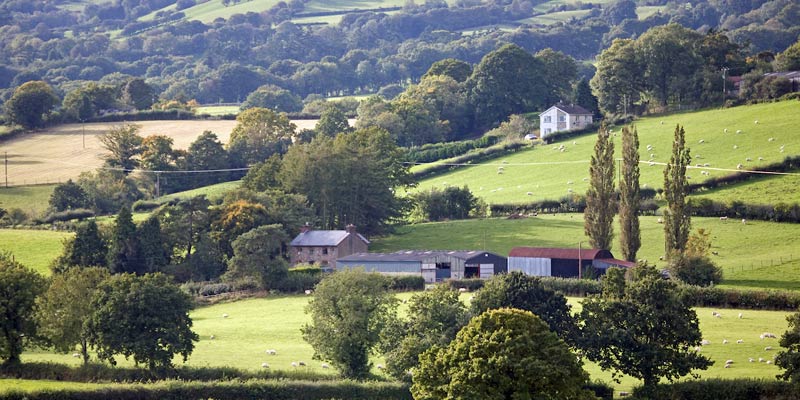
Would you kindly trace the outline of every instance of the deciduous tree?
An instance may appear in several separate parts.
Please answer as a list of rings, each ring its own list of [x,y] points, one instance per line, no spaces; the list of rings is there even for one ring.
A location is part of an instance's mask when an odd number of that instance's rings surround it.
[[[691,219],[686,201],[688,182],[686,176],[686,170],[691,160],[690,151],[685,146],[685,133],[682,126],[677,125],[675,131],[671,159],[664,171],[664,196],[667,202],[667,207],[664,212],[665,252],[667,257],[676,252],[680,253],[684,251],[689,235],[691,227]]]
[[[604,369],[612,369],[616,380],[622,373],[642,380],[646,388],[652,387],[664,377],[670,381],[691,373],[694,369],[707,369],[713,362],[692,348],[698,346],[702,338],[696,313],[673,281],[664,279],[660,272],[653,267],[641,266],[633,271],[632,280],[624,284],[623,294],[620,299],[615,296],[593,297],[584,300],[580,318],[582,323],[581,348],[585,355]],[[619,289],[607,290],[604,286],[604,293],[618,293]]]
[[[29,81],[16,88],[13,95],[5,104],[6,111],[11,121],[20,125],[27,129],[37,128],[43,126],[45,117],[49,114],[58,102],[58,99],[50,85],[43,81]]]
[[[620,186],[619,220],[620,224],[620,245],[623,259],[630,261],[636,261],[636,256],[641,244],[641,238],[638,215],[639,211],[640,195],[639,179],[640,175],[639,164],[639,146],[638,133],[635,127],[622,127],[622,166]]]
[[[222,277],[223,281],[233,282],[239,280],[249,278],[259,283],[263,288],[270,289],[277,288],[279,283],[285,278],[288,272],[288,264],[282,253],[283,248],[287,246],[289,239],[281,225],[277,224],[270,224],[257,227],[237,237],[231,244],[233,256],[228,263],[228,270]]]
[[[179,353],[185,361],[192,352],[198,335],[191,330],[192,322],[188,313],[194,307],[191,298],[171,282],[169,277],[159,273],[140,276],[129,274],[117,275],[101,284],[91,303],[94,312],[86,322],[89,334],[89,343],[96,348],[98,358],[116,366],[116,355],[133,358],[135,364],[144,364],[151,370],[156,371],[171,368],[174,356]]]
[[[38,338],[37,331],[37,326],[34,315],[36,310],[35,300],[46,288],[46,282],[41,275],[17,262],[10,253],[0,251],[0,308],[3,316],[0,320],[0,357],[7,365],[20,363],[20,356],[26,344],[30,343]]]
[[[358,270],[344,270],[325,277],[316,287],[314,297],[307,306],[306,313],[311,315],[312,322],[302,328],[303,338],[314,348],[314,358],[329,362],[338,369],[343,377],[362,379],[367,377],[370,368],[369,355],[374,352],[379,341],[381,333],[395,314],[396,299],[388,291],[388,280],[385,276],[375,273],[368,273]]]
[[[69,179],[67,182],[58,185],[54,188],[49,200],[50,208],[54,211],[58,212],[72,209],[89,208],[91,207],[91,202],[87,194],[81,186]]]
[[[547,324],[531,312],[515,309],[498,309],[488,311],[474,318],[457,335],[454,341],[444,348],[435,347],[420,355],[420,365],[413,375],[412,395],[419,400],[450,400],[470,398],[495,400],[512,399],[594,399],[593,393],[581,387],[588,381],[588,375],[565,342],[549,329]]]
[[[268,109],[255,107],[241,112],[237,117],[237,124],[232,132],[228,146],[229,151],[236,161],[236,165],[247,165],[263,161],[273,154],[284,152],[295,132],[296,127],[284,114],[280,114]]]
[[[76,345],[80,347],[80,351],[85,365],[90,359],[87,328],[85,324],[94,310],[91,306],[91,301],[94,293],[103,281],[110,276],[107,268],[90,267],[88,268],[72,268],[54,276],[46,292],[37,298],[37,306],[36,317],[40,328],[40,332],[48,341],[56,351],[64,353],[72,351]]]
[[[585,233],[590,239],[590,243],[593,248],[610,250],[613,237],[613,221],[617,208],[614,178],[615,167],[614,162],[614,145],[610,138],[610,134],[605,125],[600,125],[594,149],[594,154],[591,158],[589,171],[590,175],[589,188],[586,195],[586,207],[584,213]]]
[[[104,156],[105,164],[110,167],[120,168],[126,175],[139,165],[139,161],[137,157],[141,151],[141,147],[143,139],[138,135],[139,126],[132,124],[125,124],[113,128],[107,133],[99,138],[104,147],[110,153]]]
[[[316,124],[314,129],[317,134],[333,137],[340,133],[348,133],[352,131],[347,118],[343,111],[336,104],[328,104],[325,108]]]
[[[136,226],[133,221],[131,212],[129,207],[126,206],[121,208],[119,213],[117,214],[109,243],[108,266],[112,273],[129,273],[144,274],[146,271],[144,263],[141,256],[141,246],[139,238],[136,233]]]

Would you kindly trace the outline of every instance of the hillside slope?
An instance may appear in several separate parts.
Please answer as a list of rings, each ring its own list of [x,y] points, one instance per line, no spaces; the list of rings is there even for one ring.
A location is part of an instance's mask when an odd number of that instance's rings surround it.
[[[663,163],[669,162],[674,131],[678,123],[686,130],[686,141],[693,157],[693,166],[687,174],[691,183],[708,178],[700,173],[707,170],[709,177],[722,176],[735,172],[741,163],[743,170],[780,162],[787,156],[800,154],[800,101],[785,101],[781,102],[644,118],[635,122],[640,138],[641,176],[640,183],[642,187],[659,188],[663,186]],[[490,203],[524,203],[539,199],[558,199],[571,193],[585,193],[588,186],[588,170],[596,135],[591,133],[573,139],[526,149],[507,156],[463,168],[422,181],[416,190],[427,190],[434,187],[467,185],[475,194]],[[797,203],[800,199],[796,192],[780,201]],[[614,138],[617,154],[621,153],[621,141],[618,133]],[[791,179],[796,181],[798,177],[790,176],[775,179]],[[621,127],[611,127],[616,134]],[[708,168],[699,168],[695,166],[708,164]],[[647,151],[647,145],[653,146],[652,152]],[[564,151],[559,150],[563,143]]]

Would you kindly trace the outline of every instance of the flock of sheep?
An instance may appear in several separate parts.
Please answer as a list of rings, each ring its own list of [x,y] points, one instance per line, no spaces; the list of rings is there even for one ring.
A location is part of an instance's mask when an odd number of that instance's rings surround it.
[[[772,359],[766,359],[763,357],[754,358],[750,356],[747,361],[751,363],[757,362],[761,363],[772,364],[775,357],[774,355]],[[774,333],[764,332],[759,335],[760,340],[769,339],[777,339],[777,337]],[[701,342],[701,346],[697,346],[693,349],[697,352],[701,352],[703,346],[711,345],[710,340],[703,339]],[[724,368],[731,368],[735,360],[729,359],[724,363]],[[716,318],[722,318],[722,314],[716,311],[712,311],[712,316]],[[773,351],[773,346],[764,346],[764,352]],[[723,339],[721,344],[725,345],[729,343],[728,339]],[[745,340],[739,339],[735,342],[738,344],[743,344]],[[738,316],[739,320],[744,318],[743,313],[739,312]]]

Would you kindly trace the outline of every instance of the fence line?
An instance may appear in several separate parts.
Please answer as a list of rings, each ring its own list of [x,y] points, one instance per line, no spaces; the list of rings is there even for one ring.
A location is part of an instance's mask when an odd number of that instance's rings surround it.
[[[727,265],[721,267],[724,272],[733,272],[731,273],[749,271],[780,266],[796,260],[793,256],[793,254],[789,254],[788,257],[783,256],[779,256],[775,258],[767,259],[760,259],[756,261],[751,261],[749,265],[745,264],[735,265]]]

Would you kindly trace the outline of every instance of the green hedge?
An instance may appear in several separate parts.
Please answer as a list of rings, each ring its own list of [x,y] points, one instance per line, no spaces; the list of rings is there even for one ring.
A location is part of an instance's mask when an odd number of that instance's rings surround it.
[[[484,287],[485,280],[477,279],[451,279],[446,282],[452,289],[456,290],[461,289],[465,289],[469,291],[476,291]]]
[[[634,388],[632,399],[705,400],[787,400],[800,398],[800,386],[781,381],[771,381],[751,379],[704,379],[658,385],[651,393],[645,393],[644,389],[640,387]]]
[[[93,389],[48,389],[31,393],[12,391],[0,394],[0,400],[103,400],[107,399],[126,400],[204,400],[208,399],[223,400],[267,399],[272,400],[362,399],[369,400],[412,400],[408,386],[399,383],[338,381],[334,382],[282,381],[249,380],[242,381],[191,382],[179,381],[164,381],[152,384],[140,384],[104,387]]]
[[[694,306],[703,307],[715,307],[749,309],[762,310],[775,310],[796,311],[800,306],[800,294],[794,292],[784,291],[760,291],[729,289],[724,289],[716,287],[703,287],[686,285],[682,285],[681,288],[683,295],[688,297],[690,301]]]
[[[478,139],[450,142],[426,144],[420,147],[411,147],[406,150],[405,161],[426,163],[454,157],[462,155],[472,150],[476,149],[489,147],[497,143],[501,139],[497,136],[484,136]]]
[[[390,285],[388,289],[395,291],[417,291],[424,290],[425,285],[425,281],[422,276],[412,275],[404,275],[402,276],[392,276]]]
[[[800,204],[796,203],[756,204],[745,203],[740,201],[734,201],[726,203],[713,201],[706,198],[690,198],[688,203],[692,216],[711,217],[726,217],[781,222],[800,223]]]
[[[458,168],[458,166],[451,164],[476,163],[491,159],[497,158],[510,153],[526,145],[524,142],[506,142],[489,147],[472,151],[466,154],[447,160],[447,163],[437,164],[432,164],[422,169],[412,173],[413,178],[420,180]]]

